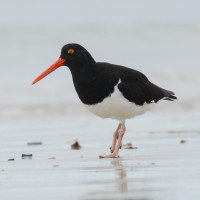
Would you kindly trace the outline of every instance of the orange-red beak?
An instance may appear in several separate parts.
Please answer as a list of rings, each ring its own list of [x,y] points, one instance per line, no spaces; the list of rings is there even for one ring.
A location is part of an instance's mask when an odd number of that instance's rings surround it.
[[[35,79],[32,83],[32,85],[39,81],[55,70],[60,67],[64,65],[64,62],[67,60],[59,58],[57,61],[46,70]]]

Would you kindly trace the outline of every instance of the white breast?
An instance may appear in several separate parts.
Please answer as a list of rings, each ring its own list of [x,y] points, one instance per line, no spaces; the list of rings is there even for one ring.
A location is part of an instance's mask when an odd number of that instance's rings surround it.
[[[91,105],[86,105],[85,103],[86,108],[94,114],[103,118],[109,118],[116,119],[123,122],[126,119],[135,117],[135,116],[143,114],[146,111],[150,109],[151,104],[145,104],[141,106],[136,105],[136,104],[129,101],[125,98],[119,90],[117,86],[119,84],[117,84],[114,89],[114,91],[110,96],[106,98],[101,102],[97,104]]]

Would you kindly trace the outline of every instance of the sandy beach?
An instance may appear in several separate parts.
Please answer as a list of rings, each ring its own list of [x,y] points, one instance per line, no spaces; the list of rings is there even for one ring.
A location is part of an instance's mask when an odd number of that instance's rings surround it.
[[[200,194],[199,190],[200,184],[200,148],[199,144],[200,140],[199,113],[186,113],[182,113],[170,115],[166,113],[153,112],[129,121],[126,123],[128,128],[123,143],[131,142],[136,149],[124,149],[120,150],[120,158],[112,159],[99,159],[99,155],[108,153],[112,137],[112,133],[116,125],[116,121],[110,120],[104,120],[89,115],[73,118],[65,117],[65,120],[61,118],[54,121],[50,119],[43,122],[37,121],[31,123],[26,121],[10,124],[1,124],[0,135],[1,145],[0,152],[1,156],[0,160],[1,186],[0,195],[3,200],[16,199],[24,199],[28,200],[39,199],[81,199],[85,200],[114,199],[146,199],[165,200],[169,199],[184,200],[191,199],[196,200],[200,198]],[[71,150],[71,146],[77,139],[82,147],[80,150]],[[32,159],[22,159],[21,154],[32,154]],[[28,142],[42,142],[42,145],[27,145]],[[8,161],[8,159],[16,159],[13,161]]]

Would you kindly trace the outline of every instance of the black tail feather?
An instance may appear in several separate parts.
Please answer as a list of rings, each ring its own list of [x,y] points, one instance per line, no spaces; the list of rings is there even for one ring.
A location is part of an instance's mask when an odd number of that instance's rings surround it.
[[[164,96],[165,98],[163,100],[173,101],[177,99],[177,97],[176,97],[174,92],[166,90],[164,90]]]

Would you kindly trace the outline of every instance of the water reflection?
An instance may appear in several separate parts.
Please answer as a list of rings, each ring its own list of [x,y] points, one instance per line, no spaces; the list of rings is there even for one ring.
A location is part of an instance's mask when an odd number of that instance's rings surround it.
[[[128,183],[126,166],[123,166],[123,163],[121,159],[119,158],[111,161],[111,165],[114,165],[114,169],[118,176],[119,177],[115,180],[117,187],[117,192],[122,193],[123,193],[121,197],[120,195],[120,200],[151,200],[151,199],[144,197],[143,198],[144,193],[142,192],[142,197],[135,197],[134,190],[131,191],[131,189],[128,190]],[[129,179],[129,183],[130,185],[130,181]]]
[[[114,168],[118,175],[119,175],[119,179],[115,182],[119,185],[117,187],[119,188],[119,192],[120,192],[124,193],[128,191],[128,181],[126,177],[127,176],[126,171],[120,158],[118,159],[114,159],[116,160],[111,161],[111,164],[115,166],[115,168]]]

